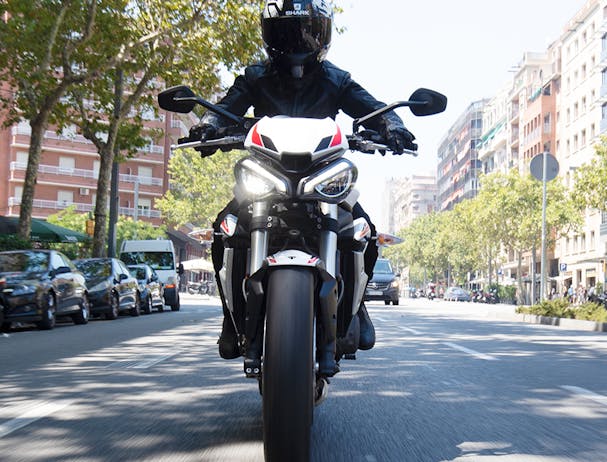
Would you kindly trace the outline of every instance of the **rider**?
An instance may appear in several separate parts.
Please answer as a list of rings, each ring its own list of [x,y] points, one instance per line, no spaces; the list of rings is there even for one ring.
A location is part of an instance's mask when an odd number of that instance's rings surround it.
[[[225,96],[217,105],[235,115],[243,115],[253,106],[256,117],[281,115],[316,118],[335,117],[340,109],[353,118],[361,117],[384,106],[353,80],[348,73],[338,68],[324,59],[331,42],[333,11],[326,0],[267,0],[261,15],[262,37],[269,60],[246,67],[244,74],[237,77]],[[402,121],[394,112],[390,111],[365,123],[365,128],[377,131],[394,154],[403,154],[403,149],[416,150],[415,137],[405,127]],[[232,359],[240,356],[236,332],[223,301],[224,318],[222,332],[218,343],[220,356],[225,359]],[[190,132],[190,140],[207,140],[217,136],[217,129],[230,124],[214,113],[208,111]],[[363,303],[358,312],[361,327],[359,349],[369,349],[373,347],[376,333]],[[212,247],[212,257],[217,279],[223,263],[223,238],[215,237]],[[366,272],[370,281],[378,252],[376,245],[368,245],[364,256]],[[233,199],[220,214],[213,226],[216,237],[219,233],[219,226],[227,213],[234,213],[238,208],[237,202]],[[357,202],[352,211],[354,218],[364,217],[370,225],[374,237],[376,231],[368,216]],[[241,326],[244,308],[235,303],[236,323]],[[200,147],[202,157],[213,154],[217,148]],[[239,264],[243,267],[247,255],[242,255]]]

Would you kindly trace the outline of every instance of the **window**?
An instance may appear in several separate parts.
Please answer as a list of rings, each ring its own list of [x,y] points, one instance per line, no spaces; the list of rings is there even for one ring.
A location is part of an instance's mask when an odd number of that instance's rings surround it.
[[[93,174],[95,179],[98,179],[99,177],[100,165],[100,161],[96,160],[95,160],[93,164]]]
[[[148,216],[150,215],[151,207],[151,199],[141,198],[140,199],[139,197],[137,206],[138,214],[144,216]]]
[[[75,159],[72,157],[60,157],[59,160],[59,172],[62,173],[66,173],[70,174],[73,172],[75,165]]]
[[[27,167],[29,156],[28,152],[20,151],[19,150],[16,154],[16,162],[21,166]]]
[[[14,195],[14,197],[20,201],[22,197],[23,189],[23,187],[21,186],[15,186]]]
[[[72,204],[73,204],[73,192],[71,191],[64,191],[60,190],[57,194],[57,200],[60,206],[64,206],[66,207]]]
[[[153,169],[152,171],[152,167],[140,166],[138,168],[138,179],[141,184],[151,184],[152,175]]]

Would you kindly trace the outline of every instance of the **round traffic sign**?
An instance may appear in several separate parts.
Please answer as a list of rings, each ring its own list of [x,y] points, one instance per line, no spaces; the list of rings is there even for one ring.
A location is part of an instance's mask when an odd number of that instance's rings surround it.
[[[543,170],[544,154],[546,157],[546,181],[550,181],[556,178],[558,174],[559,170],[559,164],[555,156],[549,153],[540,153],[532,158],[530,165],[530,171],[533,176],[539,181],[543,181]]]

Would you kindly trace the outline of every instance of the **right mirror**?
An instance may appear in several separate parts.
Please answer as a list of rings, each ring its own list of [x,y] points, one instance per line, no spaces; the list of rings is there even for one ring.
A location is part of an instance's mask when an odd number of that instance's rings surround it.
[[[421,88],[413,92],[408,101],[422,103],[424,104],[414,104],[409,107],[415,116],[426,116],[436,114],[442,112],[446,109],[447,101],[447,97],[440,93],[429,89]]]

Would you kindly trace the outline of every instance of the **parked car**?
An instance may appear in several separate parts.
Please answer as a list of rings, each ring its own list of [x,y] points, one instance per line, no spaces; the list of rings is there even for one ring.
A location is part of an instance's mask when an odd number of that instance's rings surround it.
[[[83,273],[86,280],[91,308],[91,314],[95,316],[103,315],[107,319],[116,319],[121,312],[127,312],[133,316],[138,316],[140,312],[140,305],[139,286],[137,280],[132,276],[124,263],[115,258],[90,258],[73,261],[77,268]]]
[[[445,292],[444,296],[444,300],[453,301],[471,301],[471,296],[469,292],[459,287],[449,287]]]
[[[373,272],[373,278],[369,281],[365,290],[364,301],[377,300],[383,300],[386,305],[392,304],[399,305],[399,280],[400,274],[394,272],[388,259],[379,258],[376,262]]]
[[[0,252],[0,303],[3,313],[2,327],[7,330],[13,322],[34,322],[41,329],[52,329],[55,325],[58,317],[70,317],[75,324],[87,324],[89,317],[89,301],[84,276],[64,254],[54,250],[18,250]]]
[[[131,275],[137,279],[139,285],[139,289],[141,308],[142,311],[147,314],[151,313],[154,308],[157,308],[159,312],[163,312],[164,306],[163,287],[155,270],[146,264],[139,264],[135,265],[127,265]]]

